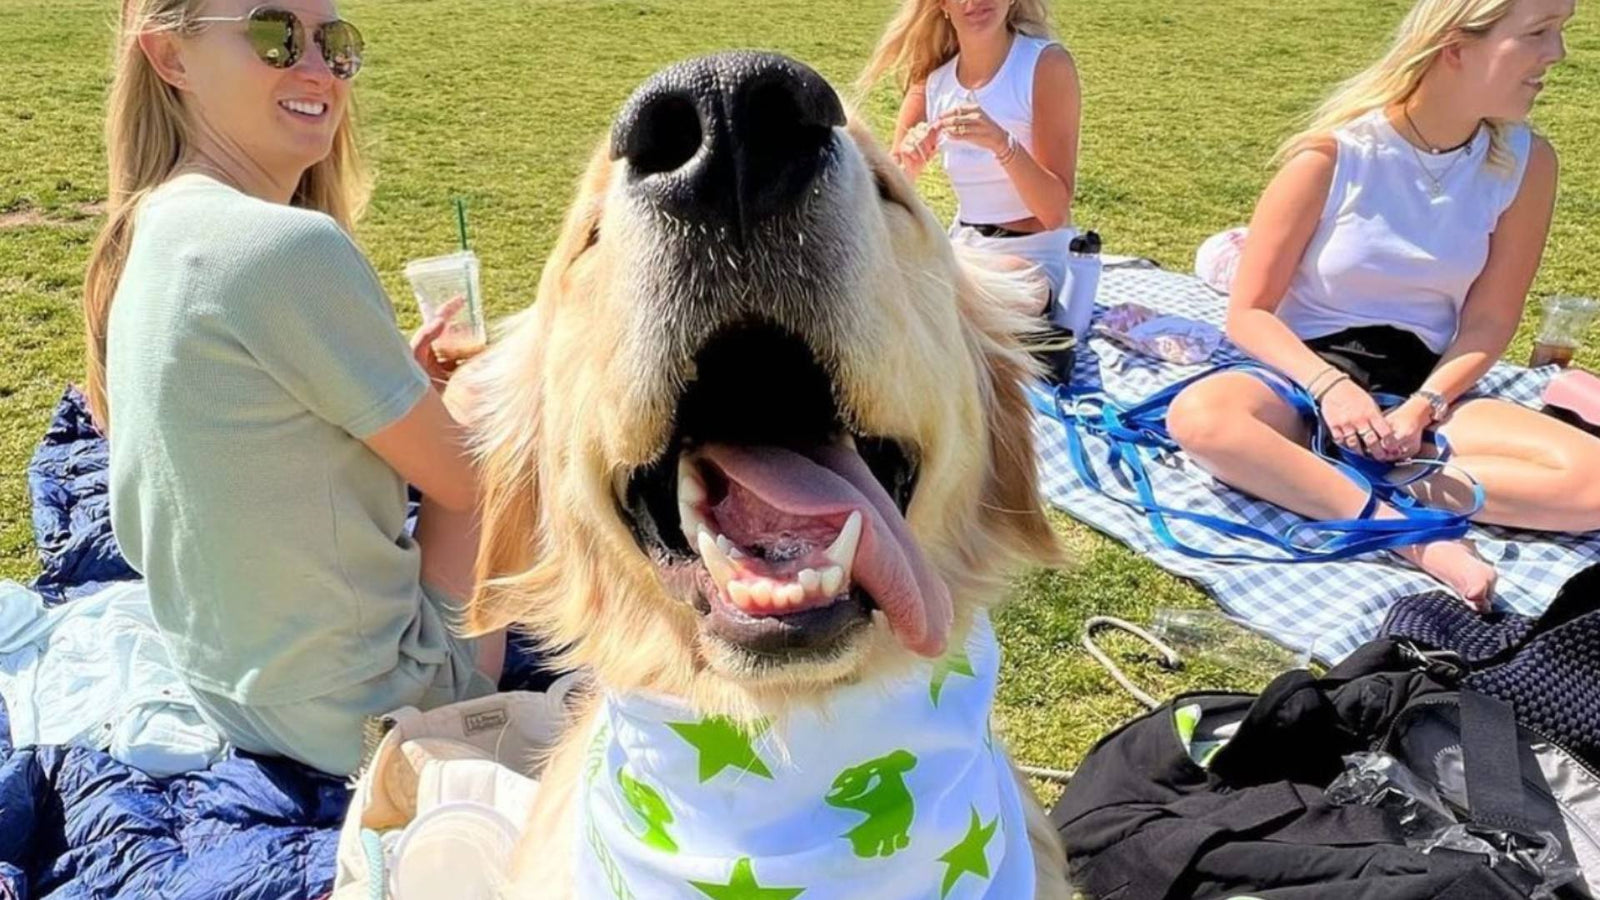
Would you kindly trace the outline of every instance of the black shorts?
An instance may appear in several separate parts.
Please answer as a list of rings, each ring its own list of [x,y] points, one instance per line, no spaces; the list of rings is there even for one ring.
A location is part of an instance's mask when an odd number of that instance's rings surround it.
[[[1320,357],[1346,374],[1367,392],[1408,397],[1420,389],[1441,359],[1414,333],[1390,326],[1363,326],[1304,341],[1308,347]]]
[[[962,227],[973,229],[979,235],[990,238],[1015,238],[1032,236],[1032,233],[1014,230],[1001,225],[987,224],[976,224],[958,220],[958,224]]]

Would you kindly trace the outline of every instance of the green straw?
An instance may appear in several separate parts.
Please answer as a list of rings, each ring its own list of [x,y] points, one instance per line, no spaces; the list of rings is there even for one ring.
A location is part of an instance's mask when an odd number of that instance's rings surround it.
[[[456,197],[454,201],[461,251],[469,252],[468,232],[466,221],[465,202],[463,197]],[[470,317],[475,325],[477,321],[477,305],[470,276],[470,265],[467,269],[467,297]]]
[[[458,229],[461,249],[464,252],[469,249],[464,197],[457,197],[454,201],[457,218]]]

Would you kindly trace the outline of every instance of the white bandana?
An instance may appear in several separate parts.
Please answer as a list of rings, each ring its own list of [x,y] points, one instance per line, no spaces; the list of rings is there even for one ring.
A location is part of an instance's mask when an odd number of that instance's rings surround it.
[[[803,712],[749,733],[724,719],[698,717],[676,701],[653,697],[607,695],[592,735],[580,793],[576,897],[609,900],[785,900],[1026,898],[1034,896],[1034,868],[1018,785],[988,729],[1000,654],[987,618],[979,617],[963,652],[920,667],[904,682],[851,687],[834,694],[825,713]]]

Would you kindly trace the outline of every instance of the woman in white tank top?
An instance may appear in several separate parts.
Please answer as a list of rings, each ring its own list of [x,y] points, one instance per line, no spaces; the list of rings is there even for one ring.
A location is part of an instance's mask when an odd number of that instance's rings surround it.
[[[1417,0],[1386,57],[1341,87],[1320,109],[1311,128],[1285,145],[1282,167],[1259,200],[1234,283],[1228,318],[1228,333],[1244,351],[1296,380],[1318,398],[1322,423],[1344,447],[1387,462],[1420,455],[1424,430],[1436,428],[1452,445],[1456,469],[1424,481],[1419,494],[1433,506],[1453,506],[1472,496],[1468,475],[1484,487],[1488,500],[1477,521],[1512,527],[1563,532],[1600,530],[1600,439],[1511,403],[1470,396],[1475,385],[1504,352],[1519,323],[1550,225],[1557,180],[1556,152],[1524,125],[1548,69],[1565,57],[1563,30],[1575,0]],[[1266,386],[1249,375],[1229,372],[1195,384],[1173,405],[1168,424],[1179,443],[1222,481],[1312,518],[1349,518],[1362,508],[1366,494],[1306,447],[1311,428]],[[1481,609],[1492,600],[1495,571],[1465,540],[1407,548],[1402,554]],[[1372,393],[1400,395],[1405,401],[1383,412]]]
[[[913,181],[939,150],[960,206],[951,233],[955,241],[996,254],[1007,268],[1027,272],[1038,287],[1029,313],[1040,314],[1065,281],[1077,156],[1081,93],[1073,60],[1064,48],[1050,39],[1045,0],[904,0],[860,81],[867,88],[892,69],[902,76],[906,89],[896,129],[893,157]]]

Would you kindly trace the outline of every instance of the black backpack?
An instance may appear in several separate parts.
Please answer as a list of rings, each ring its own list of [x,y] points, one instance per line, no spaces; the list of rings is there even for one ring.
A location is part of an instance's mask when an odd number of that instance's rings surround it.
[[[1309,900],[1317,897],[1344,900],[1488,900],[1498,898],[1600,896],[1600,771],[1580,753],[1586,722],[1600,723],[1600,707],[1589,692],[1600,688],[1583,667],[1588,652],[1579,636],[1600,626],[1600,598],[1593,590],[1599,571],[1577,578],[1539,622],[1466,622],[1432,596],[1402,601],[1390,620],[1390,636],[1368,644],[1320,679],[1303,670],[1286,673],[1257,695],[1210,693],[1187,694],[1112,733],[1092,750],[1051,814],[1067,849],[1075,885],[1093,900]],[[1473,842],[1419,849],[1419,804],[1334,802],[1327,788],[1346,774],[1346,757],[1377,751],[1393,755],[1471,828],[1471,837],[1499,845],[1498,857],[1457,849]],[[1189,749],[1226,735],[1226,742],[1200,766]],[[1518,865],[1513,856],[1530,859],[1541,834],[1548,843],[1543,867]],[[1535,702],[1517,699],[1539,683],[1564,686]],[[1195,729],[1186,746],[1183,718]]]

